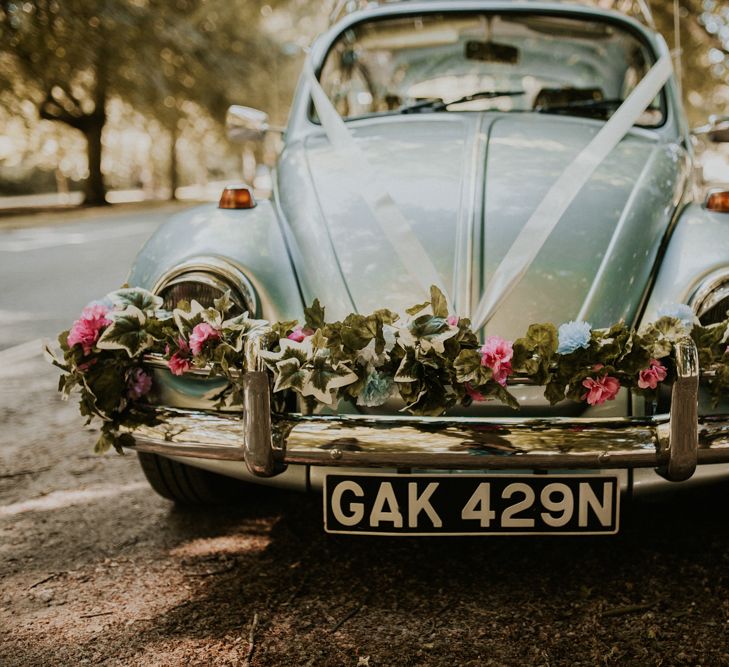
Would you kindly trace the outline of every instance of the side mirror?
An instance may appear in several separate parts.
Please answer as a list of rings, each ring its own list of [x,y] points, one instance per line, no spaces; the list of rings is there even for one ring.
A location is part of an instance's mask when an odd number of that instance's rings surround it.
[[[274,129],[269,126],[268,119],[268,114],[259,110],[244,106],[237,105],[233,105],[228,108],[226,119],[226,127],[228,138],[234,142],[240,142],[262,140],[267,131]]]
[[[691,132],[695,136],[702,136],[712,142],[719,143],[729,142],[729,117],[710,116],[708,124],[696,128]]]

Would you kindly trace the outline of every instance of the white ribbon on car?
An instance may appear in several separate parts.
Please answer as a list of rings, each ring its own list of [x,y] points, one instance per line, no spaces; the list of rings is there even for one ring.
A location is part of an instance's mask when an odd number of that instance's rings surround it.
[[[374,219],[400,259],[404,267],[428,294],[431,285],[436,285],[444,294],[448,304],[449,312],[453,312],[452,303],[447,290],[431,258],[413,231],[408,221],[397,206],[386,185],[379,174],[366,157],[318,81],[315,74],[311,58],[307,58],[304,68],[304,74],[310,86],[312,99],[324,132],[331,143],[349,163],[352,170],[358,172],[362,177],[359,182],[358,193],[368,206]]]
[[[475,331],[485,326],[499,307],[524,276],[553,230],[577,195],[597,168],[626,135],[646,109],[659,93],[671,75],[672,67],[670,54],[660,58],[596,135],[565,169],[536,208],[497,267],[482,296],[473,316],[473,327]]]
[[[671,75],[672,67],[670,54],[660,58],[596,135],[566,168],[536,208],[501,261],[488,284],[472,318],[475,330],[483,327],[524,276],[559,221],[596,169],[632,128],[642,114],[659,93]],[[359,193],[370,209],[375,220],[408,271],[427,292],[431,284],[438,286],[445,295],[451,311],[451,300],[432,261],[394,201],[387,188],[358,145],[316,78],[311,58],[307,58],[304,71],[320,122],[331,144],[339,150],[363,176]]]

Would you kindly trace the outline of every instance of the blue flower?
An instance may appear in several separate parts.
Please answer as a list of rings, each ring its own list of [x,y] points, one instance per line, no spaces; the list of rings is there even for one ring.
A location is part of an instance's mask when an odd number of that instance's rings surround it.
[[[691,307],[685,304],[671,303],[673,304],[665,304],[659,309],[658,314],[659,317],[669,317],[680,320],[687,328],[692,328],[694,323],[694,313]]]
[[[392,379],[376,371],[372,371],[368,376],[357,400],[357,405],[368,407],[374,407],[382,405],[390,397],[393,384]]]
[[[558,331],[559,339],[559,343],[557,351],[560,354],[568,354],[573,352],[579,348],[585,349],[589,347],[591,336],[591,325],[583,321],[571,321],[561,325]]]

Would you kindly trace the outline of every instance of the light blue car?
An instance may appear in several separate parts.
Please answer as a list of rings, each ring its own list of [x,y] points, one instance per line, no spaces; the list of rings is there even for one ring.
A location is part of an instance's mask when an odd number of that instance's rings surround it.
[[[546,403],[538,386],[511,386],[522,406],[518,414],[493,402],[437,417],[404,416],[396,402],[374,410],[341,404],[337,412],[303,416],[293,399],[282,413],[271,414],[268,378],[262,371],[248,374],[245,412],[211,410],[212,397],[221,386],[197,370],[178,378],[152,358],[165,424],[136,431],[136,449],[149,482],[163,496],[185,503],[217,501],[246,491],[248,502],[256,497],[254,483],[323,493],[325,527],[330,532],[405,534],[615,533],[618,529],[620,495],[715,480],[729,474],[729,422],[712,413],[702,400],[696,350],[687,344],[677,350],[678,379],[655,406],[623,389],[616,400],[599,407]],[[451,0],[374,3],[340,17],[313,45],[310,56],[315,74],[354,143],[383,183],[461,314],[473,311],[514,239],[556,180],[613,116],[655,63],[670,54],[664,39],[645,22],[608,10],[568,2]],[[274,176],[272,198],[257,202],[244,185],[226,192],[219,208],[207,205],[174,217],[152,237],[137,257],[129,282],[160,294],[171,308],[182,298],[208,304],[229,289],[239,309],[271,321],[301,318],[304,305],[318,297],[331,319],[384,307],[396,309],[422,301],[422,290],[365,202],[363,173],[329,138],[312,101],[312,81],[304,73],[296,93]],[[673,75],[580,189],[524,276],[491,318],[484,332],[515,338],[531,323],[585,320],[600,328],[623,319],[635,326],[654,319],[663,303],[688,304],[704,324],[723,320],[729,307],[729,218],[722,209],[727,199],[698,200],[692,139]],[[231,135],[250,140],[270,132],[264,112],[234,106],[229,115]],[[726,126],[717,121],[702,130],[713,140],[726,139]]]

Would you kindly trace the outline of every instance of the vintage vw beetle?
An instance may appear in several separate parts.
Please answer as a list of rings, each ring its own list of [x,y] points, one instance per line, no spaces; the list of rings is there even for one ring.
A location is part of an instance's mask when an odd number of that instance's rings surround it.
[[[423,290],[368,200],[357,164],[348,161],[322,123],[311,93],[319,85],[343,120],[348,142],[364,155],[430,259],[458,314],[471,314],[511,244],[552,185],[613,116],[654,63],[670,53],[662,37],[643,22],[615,12],[568,2],[453,1],[377,3],[344,15],[315,42],[308,58],[319,84],[304,72],[295,97],[269,200],[256,201],[244,186],[227,190],[219,207],[205,206],[174,217],[149,240],[134,264],[128,283],[154,291],[171,309],[181,298],[207,304],[229,289],[239,308],[271,321],[299,318],[305,305],[318,297],[333,318],[383,307],[397,309],[422,300]],[[716,479],[728,473],[729,447],[725,423],[702,404],[695,348],[677,349],[677,381],[656,406],[623,389],[615,400],[598,407],[563,403],[551,408],[536,386],[514,386],[522,407],[518,413],[492,402],[434,417],[403,416],[395,402],[374,410],[341,404],[335,413],[302,416],[294,403],[286,414],[271,415],[267,375],[258,371],[247,373],[244,413],[210,409],[218,383],[196,369],[178,378],[152,357],[164,425],[138,429],[135,446],[150,484],[165,497],[189,503],[220,499],[231,483],[250,482],[303,490],[324,490],[326,529],[339,532],[428,534],[542,532],[616,532],[620,494]],[[586,320],[599,328],[622,319],[634,326],[652,319],[666,301],[689,305],[704,324],[723,319],[729,306],[729,218],[698,200],[692,143],[675,78],[672,74],[574,196],[521,280],[498,307],[483,331],[516,337],[532,322]],[[238,106],[230,111],[231,132],[250,140],[269,131],[266,114]]]

